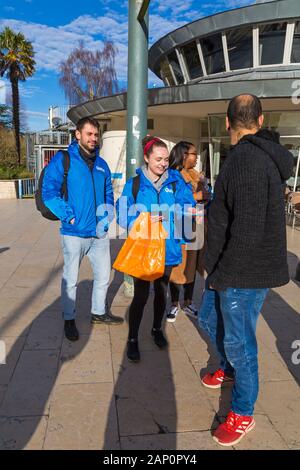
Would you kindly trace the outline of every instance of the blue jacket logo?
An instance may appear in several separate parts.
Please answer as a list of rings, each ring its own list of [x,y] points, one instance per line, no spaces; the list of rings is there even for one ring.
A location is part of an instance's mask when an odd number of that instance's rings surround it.
[[[105,171],[102,167],[96,166],[96,169],[105,173]]]
[[[165,188],[165,192],[170,193],[174,194],[173,193],[173,190],[167,187]]]

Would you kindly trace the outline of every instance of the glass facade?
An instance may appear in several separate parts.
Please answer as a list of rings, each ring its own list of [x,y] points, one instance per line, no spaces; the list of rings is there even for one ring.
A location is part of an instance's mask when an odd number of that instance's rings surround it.
[[[204,58],[206,69],[208,75],[213,74],[220,73],[225,71],[225,64],[221,34],[216,34],[206,38],[200,39],[200,42]]]
[[[253,47],[255,46],[259,55],[259,66],[278,65],[283,64],[284,55],[286,40],[287,22],[277,22],[279,23],[261,24],[258,26],[259,32],[259,43],[255,42],[253,36],[253,28],[257,25],[250,25],[246,27],[237,28],[222,32],[226,35],[229,64],[230,71],[233,71],[253,68],[253,60],[254,54]],[[199,39],[206,69],[206,74],[211,75],[224,72],[226,71],[222,38],[222,34],[218,33],[204,38]],[[204,76],[196,40],[182,46],[181,50],[190,80],[194,80]],[[295,23],[295,30],[292,47],[291,58],[291,64],[300,63],[300,20]],[[172,67],[178,85],[185,82],[183,73],[175,50],[168,55],[169,62]],[[166,60],[162,60],[160,66],[162,79],[167,78],[170,85],[174,85],[174,78],[171,73],[168,64]]]
[[[264,113],[265,119],[264,123],[264,127],[268,128],[271,130],[275,130],[279,132],[281,136],[300,136],[300,112],[268,112]]]
[[[273,24],[260,25],[259,29],[259,51],[260,65],[282,64],[283,60],[284,51],[286,32],[286,27],[287,23],[277,23]]]
[[[203,73],[201,65],[198,51],[196,42],[192,42],[182,47],[182,51],[185,57],[186,62],[190,78],[190,79],[194,79],[203,76]]]
[[[230,70],[235,70],[253,67],[253,34],[252,27],[247,28],[237,29],[226,32],[227,44],[230,66]]]
[[[294,63],[300,63],[300,21],[298,21],[295,26],[295,31],[293,43],[291,58],[291,62]]]
[[[279,132],[281,137],[281,143],[293,153],[295,162],[293,175],[287,182],[290,187],[293,187],[296,177],[300,184],[299,175],[295,175],[297,161],[300,149],[300,112],[267,112],[263,114],[265,118],[263,127]],[[212,145],[212,152],[211,156],[213,173],[211,176],[211,181],[214,182],[226,157],[228,151],[230,147],[230,140],[228,132],[226,130],[226,114],[222,115],[213,115],[209,116],[209,121],[210,141]]]
[[[178,84],[182,84],[184,83],[184,79],[183,74],[180,67],[176,52],[174,51],[168,55],[168,59],[171,66],[173,70]]]

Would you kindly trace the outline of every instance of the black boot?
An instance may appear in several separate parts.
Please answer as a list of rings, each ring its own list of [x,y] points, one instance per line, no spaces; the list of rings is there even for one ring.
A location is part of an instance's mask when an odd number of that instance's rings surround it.
[[[79,338],[79,333],[76,326],[75,321],[74,319],[70,320],[65,320],[64,329],[66,338],[71,341],[77,341]]]
[[[135,362],[139,362],[140,360],[140,354],[138,346],[138,340],[134,338],[130,339],[128,339],[127,348],[127,357],[130,361]]]
[[[168,345],[168,343],[161,329],[158,329],[152,328],[151,333],[153,339],[156,345],[161,349],[163,349],[167,347]]]

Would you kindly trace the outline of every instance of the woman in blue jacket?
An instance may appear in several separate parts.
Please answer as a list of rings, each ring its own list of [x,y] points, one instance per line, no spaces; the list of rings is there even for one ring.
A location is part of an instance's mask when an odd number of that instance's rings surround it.
[[[195,202],[190,185],[185,182],[178,171],[169,169],[169,154],[166,144],[156,137],[149,136],[144,139],[143,144],[145,165],[136,170],[138,177],[138,190],[136,195],[136,177],[129,180],[124,187],[122,195],[117,202],[117,216],[119,225],[129,230],[140,213],[138,205],[144,205],[143,211],[152,212],[151,222],[161,220],[168,233],[166,244],[165,271],[163,276],[154,282],[154,319],[151,334],[156,345],[163,350],[168,344],[161,327],[166,305],[168,283],[172,267],[181,263],[182,257],[181,247],[182,235],[175,230],[175,221],[195,206]],[[129,309],[129,330],[127,354],[128,359],[137,363],[140,359],[138,344],[138,333],[144,309],[149,296],[150,282],[134,278],[134,297]],[[162,210],[157,210],[158,203]]]

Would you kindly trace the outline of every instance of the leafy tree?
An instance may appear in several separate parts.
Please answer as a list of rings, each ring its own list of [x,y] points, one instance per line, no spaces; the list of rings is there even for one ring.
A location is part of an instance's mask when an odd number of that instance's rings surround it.
[[[74,49],[65,61],[61,62],[59,83],[63,89],[66,97],[71,104],[78,104],[90,100],[118,92],[118,87],[115,64],[116,49],[112,42],[105,42],[102,50],[98,50],[94,52],[84,48],[83,42],[80,42],[78,47]]]
[[[13,126],[15,133],[15,141],[18,158],[18,164],[21,165],[20,123],[19,81],[25,81],[27,78],[32,76],[35,71],[34,51],[32,45],[21,32],[17,33],[7,27],[0,33],[0,75],[2,78],[5,74],[10,81],[12,90],[12,100]]]

